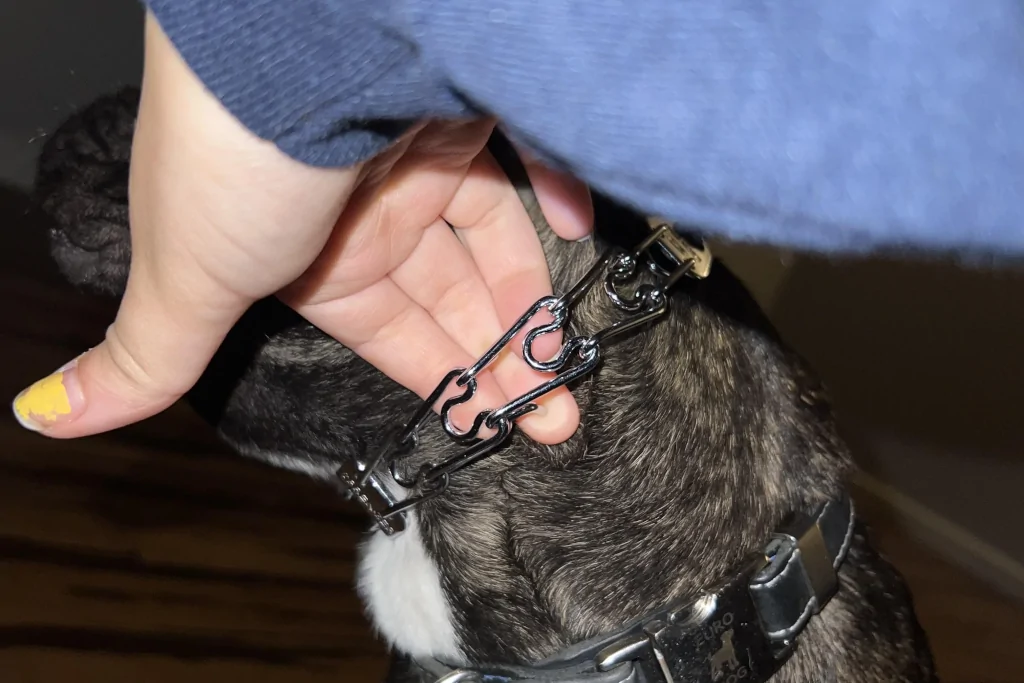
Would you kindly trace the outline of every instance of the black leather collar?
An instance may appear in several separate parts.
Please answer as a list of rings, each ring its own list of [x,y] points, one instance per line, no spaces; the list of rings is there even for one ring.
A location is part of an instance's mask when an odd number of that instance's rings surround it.
[[[480,666],[457,668],[432,659],[415,661],[415,665],[438,683],[715,683],[763,683],[771,678],[791,655],[805,626],[838,591],[838,570],[845,559],[853,533],[855,515],[852,500],[845,494],[821,506],[813,516],[795,516],[776,533],[762,551],[753,555],[731,578],[692,601],[674,604],[638,620],[621,631],[581,643],[533,666]]]

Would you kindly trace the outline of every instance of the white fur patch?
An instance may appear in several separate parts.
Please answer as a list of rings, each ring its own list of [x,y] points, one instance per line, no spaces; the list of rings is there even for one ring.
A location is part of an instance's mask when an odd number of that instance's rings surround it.
[[[449,607],[442,588],[438,569],[423,545],[415,512],[411,510],[407,515],[407,528],[392,538],[377,530],[362,547],[358,571],[357,588],[370,613],[374,625],[394,649],[414,657],[435,657],[453,664],[461,663],[461,655]],[[328,479],[333,476],[334,468],[284,454],[256,451],[253,455],[268,464],[320,479]],[[400,499],[404,497],[405,490],[392,486],[393,493]]]
[[[290,455],[270,452],[259,450],[254,450],[246,454],[276,468],[284,469],[306,475],[314,479],[323,480],[330,480],[334,475],[335,468]]]
[[[358,573],[358,590],[369,610],[372,622],[394,649],[413,657],[433,657],[458,664],[461,655],[449,607],[441,585],[438,569],[424,547],[414,511],[407,514],[407,525],[404,531],[390,538],[377,530],[363,546]]]

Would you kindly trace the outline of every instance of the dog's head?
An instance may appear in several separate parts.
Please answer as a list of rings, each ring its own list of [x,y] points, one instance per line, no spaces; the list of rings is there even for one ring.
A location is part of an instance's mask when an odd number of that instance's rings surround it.
[[[544,447],[517,434],[497,454],[453,476],[447,493],[420,506],[414,531],[441,570],[441,585],[452,615],[461,653],[469,658],[536,660],[565,645],[616,627],[672,597],[687,595],[718,579],[793,509],[808,509],[840,488],[847,460],[819,385],[798,359],[781,345],[743,285],[718,263],[707,280],[684,280],[673,293],[669,316],[606,347],[599,370],[573,387],[583,415],[580,429],[566,443]],[[345,458],[370,456],[418,405],[418,399],[273,299],[260,302],[238,323],[189,398],[239,453],[328,480]],[[129,153],[138,93],[128,89],[79,112],[48,140],[39,165],[36,199],[52,220],[53,256],[70,282],[109,295],[123,293],[130,255],[126,194]],[[645,218],[599,196],[595,199],[596,239],[568,244],[551,233],[510,157],[505,159],[540,232],[557,294],[572,286],[608,243],[634,240],[645,228]],[[568,333],[593,333],[623,317],[598,287],[577,306]],[[432,424],[423,431],[415,458],[437,462],[458,448]]]

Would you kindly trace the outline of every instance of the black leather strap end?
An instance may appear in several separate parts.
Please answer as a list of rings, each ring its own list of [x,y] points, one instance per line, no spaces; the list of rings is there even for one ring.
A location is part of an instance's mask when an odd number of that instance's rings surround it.
[[[854,519],[853,502],[847,495],[825,504],[814,518],[798,521],[786,531],[777,535],[768,549],[770,563],[752,579],[749,589],[767,637],[780,644],[788,643],[803,629],[809,619],[824,607],[838,588],[837,569],[845,557],[851,539]]]

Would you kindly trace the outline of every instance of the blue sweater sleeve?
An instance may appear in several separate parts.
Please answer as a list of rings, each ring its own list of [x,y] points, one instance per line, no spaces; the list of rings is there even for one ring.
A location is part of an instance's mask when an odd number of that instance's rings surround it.
[[[246,126],[301,161],[318,165],[347,165],[382,150],[411,120],[495,113],[512,137],[611,197],[720,237],[814,250],[855,252],[886,248],[1024,254],[1024,14],[1017,0],[865,0],[829,3],[818,0],[488,0],[149,0],[149,6],[200,78]]]

